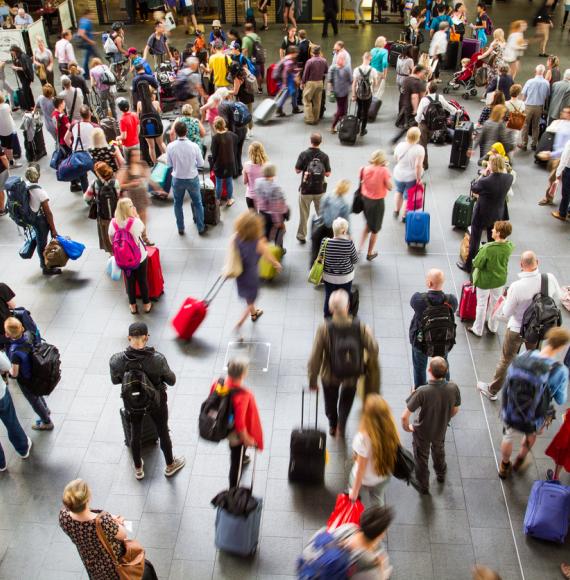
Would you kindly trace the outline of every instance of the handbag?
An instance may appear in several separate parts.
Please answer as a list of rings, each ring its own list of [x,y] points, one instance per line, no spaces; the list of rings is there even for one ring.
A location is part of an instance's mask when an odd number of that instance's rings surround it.
[[[22,259],[31,259],[36,249],[37,245],[37,241],[36,237],[35,230],[31,228],[26,228],[24,234],[26,238],[24,244],[20,250],[19,254]]]
[[[69,260],[69,256],[66,254],[61,245],[56,239],[52,239],[47,245],[44,251],[44,256],[46,267],[50,269],[53,268],[60,268],[65,266]]]
[[[112,257],[108,259],[107,265],[106,272],[113,281],[119,281],[122,276],[122,270],[117,266],[115,258]]]
[[[234,235],[230,240],[230,244],[224,265],[222,271],[222,275],[226,278],[238,278],[243,272],[243,265],[240,252],[236,244],[236,239]]]
[[[57,170],[62,161],[67,157],[67,153],[62,147],[58,147],[53,153],[50,162],[50,168]]]
[[[357,189],[354,194],[352,206],[352,213],[359,214],[364,210],[364,206],[362,198],[361,188],[362,182],[362,169],[359,178],[359,185]]]
[[[80,123],[77,125],[78,129],[78,135],[74,150],[67,158],[62,161],[57,169],[57,180],[66,182],[78,180],[81,177],[88,172],[93,170],[93,160],[90,154],[86,151],[82,150],[78,151],[77,148],[80,143],[83,150],[83,146],[80,134]]]
[[[325,238],[322,242],[317,257],[314,262],[312,266],[309,274],[308,281],[312,284],[317,285],[321,284],[323,275],[324,268],[324,264],[326,249],[328,242],[329,238]]]
[[[327,530],[330,532],[342,525],[350,523],[358,525],[360,524],[360,517],[365,508],[359,498],[354,502],[349,499],[349,495],[345,493],[338,494],[334,509],[327,522]]]
[[[460,34],[456,32],[450,32],[449,37],[449,42],[460,42],[461,38]]]
[[[59,235],[55,237],[59,243],[68,257],[72,260],[77,260],[83,253],[85,249],[85,245],[81,243],[72,240],[68,237],[64,237]]]
[[[400,444],[399,443],[396,455],[396,460],[393,472],[393,476],[398,479],[403,480],[410,484],[415,471],[415,462],[412,453]]]
[[[145,552],[143,547],[138,541],[127,539],[123,540],[125,551],[124,555],[118,558],[110,545],[102,527],[100,514],[96,518],[96,531],[99,540],[112,559],[116,571],[121,580],[142,580],[145,564]]]

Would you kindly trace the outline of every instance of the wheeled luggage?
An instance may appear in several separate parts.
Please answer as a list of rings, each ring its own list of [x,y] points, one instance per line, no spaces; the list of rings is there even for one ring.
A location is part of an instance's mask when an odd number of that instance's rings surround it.
[[[448,70],[455,71],[458,69],[458,65],[460,49],[460,42],[449,42],[448,44],[446,53],[443,62],[444,68]]]
[[[480,51],[480,42],[478,39],[468,38],[463,38],[461,49],[461,59],[466,58],[470,58],[476,53]]]
[[[24,144],[26,160],[29,162],[37,162],[43,157],[47,155],[42,127],[40,125],[34,133],[33,139],[31,141],[24,137]],[[27,135],[25,131],[23,135]]]
[[[524,533],[538,539],[560,543],[564,543],[567,534],[570,514],[570,487],[562,485],[559,481],[535,481],[530,492],[524,520]]]
[[[368,115],[368,122],[372,122],[376,121],[376,119],[382,104],[382,100],[373,97],[371,102],[370,105]]]
[[[452,168],[466,168],[469,162],[469,155],[472,148],[474,127],[472,122],[468,121],[462,121],[455,127],[452,143],[449,167]]]
[[[220,205],[215,192],[215,187],[211,180],[206,181],[205,175],[203,173],[203,180],[200,188],[202,201],[204,212],[204,223],[208,225],[217,225],[220,221]]]
[[[350,114],[350,106],[349,108],[348,114],[341,119],[338,125],[338,133],[339,139],[342,144],[353,145],[355,144],[360,130],[360,121],[357,116]]]
[[[164,292],[164,280],[161,266],[159,249],[155,246],[147,246],[147,279],[150,300],[157,301]],[[137,298],[141,298],[138,282],[136,283],[136,294]]]
[[[405,53],[408,48],[409,44],[405,42],[400,41],[396,41],[391,43],[389,51],[388,60],[390,66],[395,67],[397,63],[398,58],[401,54]]]
[[[266,259],[262,256],[259,261],[258,267],[259,277],[264,280],[270,281],[277,275],[277,271],[275,267]],[[281,262],[283,255],[283,248],[274,244],[269,244],[270,251],[274,258]]]
[[[452,214],[452,226],[459,229],[466,230],[471,224],[473,211],[475,203],[475,198],[470,195],[462,195],[464,194],[458,196],[454,204]]]
[[[154,445],[156,444],[159,438],[156,426],[150,415],[145,414],[142,423],[141,446]],[[120,412],[124,435],[124,442],[127,447],[130,447],[131,443],[131,423],[128,412],[121,407]]]
[[[553,149],[556,133],[549,131],[545,131],[540,138],[538,142],[535,154],[535,163],[540,164],[547,164],[547,159],[541,159],[540,153],[551,152]]]
[[[290,458],[288,476],[290,481],[304,483],[323,483],[324,478],[326,451],[326,435],[324,431],[318,430],[317,426],[318,414],[318,389],[316,392],[315,429],[304,429],[304,408],[305,392],[303,389],[302,396],[302,404],[301,427],[292,431],[290,442]]]
[[[266,76],[267,92],[270,97],[274,97],[279,91],[279,86],[277,82],[273,77],[274,70],[277,64],[271,64],[268,68],[266,72]]]
[[[280,90],[278,95],[277,93],[275,98],[266,98],[258,105],[253,113],[253,118],[255,122],[261,124],[265,124],[269,122],[273,117],[278,107],[278,101],[282,94]]]
[[[425,188],[424,191],[421,209],[408,212],[406,215],[405,240],[408,245],[422,245],[424,248],[429,243],[430,237],[430,214],[425,211]]]
[[[167,193],[169,193],[171,189],[172,185],[172,167],[168,167],[166,164],[159,161],[152,170],[150,178],[157,184]]]
[[[465,281],[462,286],[462,289],[459,307],[459,316],[462,321],[474,321],[476,317],[476,305],[477,307],[476,289],[470,281]]]
[[[207,315],[209,305],[215,297],[221,288],[226,279],[220,276],[216,280],[213,285],[202,300],[190,297],[186,298],[180,309],[172,321],[172,325],[179,338],[186,340],[190,340]]]

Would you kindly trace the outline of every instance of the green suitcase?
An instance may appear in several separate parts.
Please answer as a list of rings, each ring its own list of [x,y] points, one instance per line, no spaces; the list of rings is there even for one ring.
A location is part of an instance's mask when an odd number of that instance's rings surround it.
[[[466,230],[471,225],[473,210],[475,203],[475,198],[469,195],[459,195],[454,204],[452,215],[452,226],[459,229]]]

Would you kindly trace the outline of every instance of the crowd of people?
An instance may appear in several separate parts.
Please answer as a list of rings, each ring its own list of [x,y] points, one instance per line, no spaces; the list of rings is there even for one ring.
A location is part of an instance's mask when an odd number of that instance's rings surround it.
[[[386,37],[378,36],[370,49],[357,58],[340,39],[335,41],[332,60],[296,26],[294,2],[284,2],[286,28],[276,65],[266,66],[266,51],[252,23],[226,32],[216,20],[207,40],[191,10],[180,15],[193,21],[194,37],[181,52],[173,47],[160,14],[143,50],[127,46],[125,25],[116,22],[100,46],[89,9],[80,20],[75,43],[69,30],[63,30],[53,52],[40,40],[31,58],[17,46],[11,47],[12,63],[0,63],[0,216],[9,215],[26,233],[25,258],[37,253],[44,276],[60,275],[64,270],[47,258],[46,248],[58,240],[57,223],[34,151],[26,169],[21,167],[15,117],[30,114],[52,139],[50,168],[75,192],[81,192],[97,230],[100,249],[108,254],[111,270],[122,271],[131,314],[151,315],[149,211],[150,195],[165,201],[171,192],[177,234],[186,235],[184,200],[188,192],[197,233],[203,237],[219,220],[219,205],[235,205],[238,179],[243,180],[247,210],[236,216],[229,245],[226,277],[235,278],[238,296],[245,304],[233,330],[241,341],[244,322],[256,323],[264,313],[259,304],[261,266],[275,276],[282,270],[287,223],[293,216],[278,174],[286,168],[270,160],[253,115],[257,96],[276,83],[275,115],[286,118],[285,103],[313,130],[293,169],[299,176],[297,243],[310,245],[311,280],[324,286],[323,317],[307,361],[309,389],[322,387],[329,437],[344,438],[360,379],[363,383],[362,417],[352,443],[353,459],[347,481],[349,501],[364,503],[360,522],[334,529],[330,540],[347,551],[359,578],[390,578],[391,568],[383,539],[394,513],[385,503],[385,490],[396,475],[403,446],[392,410],[381,395],[379,345],[372,328],[358,318],[358,290],[354,283],[360,259],[372,262],[382,255],[381,233],[389,194],[393,192],[393,218],[404,222],[423,207],[425,171],[429,168],[428,149],[450,140],[469,114],[461,104],[439,93],[446,69],[460,73],[472,65],[485,71],[484,106],[469,149],[480,148],[478,173],[471,186],[466,253],[457,266],[469,274],[476,304],[468,331],[478,339],[506,322],[501,354],[491,383],[480,381],[476,387],[491,403],[499,399],[504,426],[498,475],[503,480],[522,469],[538,436],[552,420],[554,406],[567,402],[568,368],[559,362],[570,346],[570,332],[562,326],[558,303],[564,293],[554,275],[540,270],[537,253],[522,247],[519,278],[507,287],[509,261],[514,249],[508,205],[518,165],[530,145],[538,163],[547,163],[546,193],[537,204],[553,205],[559,189],[562,201],[552,217],[566,222],[570,203],[570,68],[561,73],[559,57],[546,54],[553,7],[549,0],[542,5],[534,21],[541,59],[533,76],[522,84],[519,63],[530,43],[524,39],[526,21],[513,21],[509,34],[494,26],[483,3],[469,25],[466,6],[434,0],[429,14],[414,7],[403,13],[409,45],[394,59],[395,75],[389,69],[392,53]],[[430,496],[429,453],[439,486],[446,481],[446,432],[462,405],[449,356],[456,342],[457,317],[468,298],[444,291],[445,273],[434,267],[426,273],[425,286],[410,296],[413,387],[401,414],[401,428],[413,438],[413,473],[408,479],[421,496]],[[120,384],[125,411],[123,417],[136,480],[145,479],[142,444],[149,430],[154,433],[165,459],[164,476],[171,477],[185,467],[185,457],[174,454],[170,433],[167,388],[177,382],[165,356],[150,345],[148,324],[137,319],[128,327],[128,347],[108,361],[112,384]],[[54,430],[44,373],[38,356],[53,356],[28,310],[18,307],[15,291],[1,282],[0,418],[19,457],[29,459],[33,443],[18,419],[9,389],[19,388],[37,416],[33,431]],[[65,487],[59,525],[75,544],[91,579],[117,578],[122,559],[133,556],[143,579],[157,577],[141,546],[131,545],[123,517],[92,508],[89,483],[75,479]],[[247,388],[248,362],[237,358],[229,361],[224,381],[212,384],[211,395],[231,400],[229,488],[238,487],[242,469],[265,444],[254,389]],[[339,134],[352,106],[361,142],[370,147],[359,170],[328,187],[335,165],[332,149],[316,126],[330,120],[329,133]],[[367,127],[385,97],[386,82],[394,82],[400,95],[393,117],[399,132],[392,154],[376,147]],[[570,467],[567,420],[545,453],[555,461],[545,477],[556,481]],[[517,398],[522,377],[542,394],[522,417]],[[457,52],[470,27],[480,44],[473,61]],[[315,566],[320,531],[303,551],[302,566]],[[336,3],[325,2],[325,38],[329,21],[337,35]],[[352,234],[350,215],[363,213],[364,227],[359,240]],[[472,577],[482,580],[501,579],[498,574],[478,565]],[[548,324],[531,326],[529,317],[550,313]],[[352,205],[346,200],[351,178],[359,184]],[[19,86],[13,90],[4,73],[11,68]],[[335,102],[335,112],[323,119],[324,103]],[[513,441],[520,436],[521,448],[512,463]],[[360,2],[354,2],[356,26],[362,21]],[[9,468],[0,445],[0,472]],[[429,43],[426,54],[418,55],[425,34]],[[78,66],[77,46],[83,51],[83,66]],[[268,1],[259,6],[266,17]]]

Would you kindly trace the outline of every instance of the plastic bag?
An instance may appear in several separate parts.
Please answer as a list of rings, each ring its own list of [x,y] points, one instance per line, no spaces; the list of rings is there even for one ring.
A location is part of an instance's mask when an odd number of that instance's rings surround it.
[[[348,494],[339,494],[337,497],[336,503],[332,513],[328,520],[327,525],[328,531],[331,531],[344,524],[351,523],[359,525],[361,515],[365,508],[359,499],[354,502],[350,500]]]
[[[72,240],[68,237],[58,236],[56,238],[67,255],[71,260],[77,260],[83,253],[85,249],[85,245],[81,243]]]
[[[121,275],[122,271],[117,265],[114,256],[108,259],[106,271],[110,278],[114,281],[118,281],[121,279]]]

